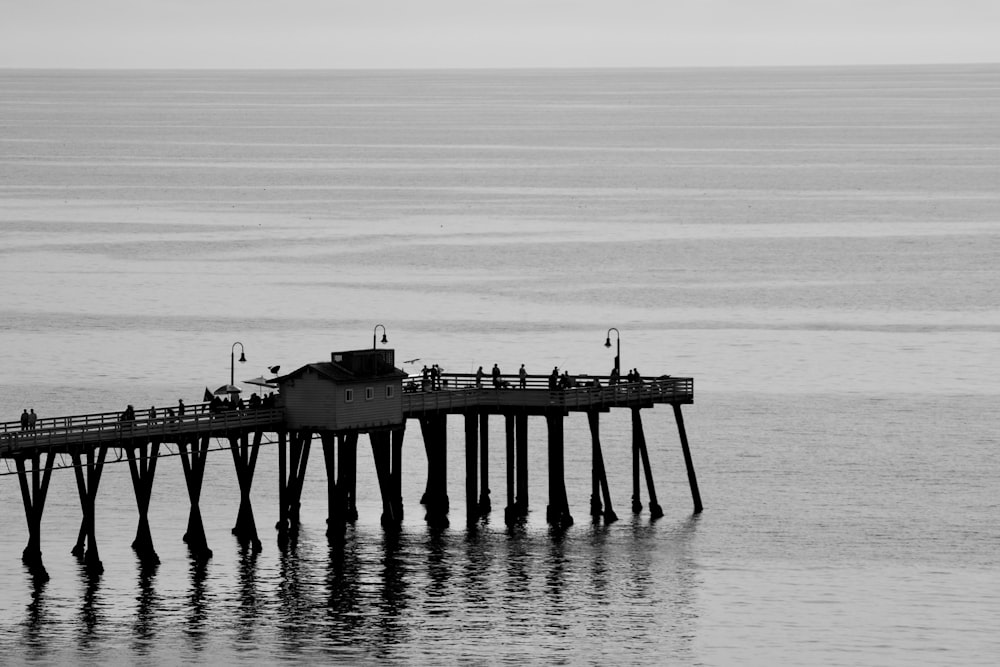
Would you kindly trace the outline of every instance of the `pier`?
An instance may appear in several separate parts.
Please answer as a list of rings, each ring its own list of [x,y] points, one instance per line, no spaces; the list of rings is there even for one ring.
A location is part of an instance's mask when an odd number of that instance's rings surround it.
[[[417,421],[426,460],[426,481],[421,499],[427,523],[441,527],[449,524],[447,419],[453,415],[464,421],[466,523],[471,527],[493,510],[489,479],[489,419],[502,419],[505,427],[504,518],[509,525],[524,519],[529,509],[529,417],[544,418],[548,462],[546,519],[554,527],[568,527],[574,523],[566,493],[564,420],[575,414],[585,415],[589,425],[592,472],[589,513],[593,522],[617,520],[605,471],[599,416],[617,408],[631,411],[631,452],[613,452],[615,457],[632,455],[631,511],[643,512],[641,492],[644,485],[650,518],[661,517],[640,411],[663,404],[672,408],[696,514],[703,510],[681,408],[693,402],[693,379],[663,375],[622,380],[613,376],[575,376],[570,386],[553,386],[553,376],[501,374],[497,377],[442,372],[429,383],[425,377],[410,377],[393,367],[393,350],[334,352],[329,363],[311,364],[274,380],[277,399],[272,407],[216,410],[207,402],[188,406],[183,414],[142,409],[129,416],[116,412],[41,418],[27,430],[18,422],[0,423],[0,476],[17,476],[29,533],[22,560],[38,574],[45,576],[40,545],[45,499],[54,470],[73,470],[83,515],[73,551],[91,572],[101,572],[94,507],[104,465],[121,461],[129,464],[139,517],[133,548],[143,563],[158,563],[147,515],[158,461],[171,456],[181,459],[189,500],[187,529],[183,537],[195,559],[212,558],[202,519],[200,500],[207,456],[215,451],[230,450],[240,491],[240,505],[232,532],[241,543],[258,552],[262,546],[249,497],[261,446],[275,446],[278,454],[279,518],[276,527],[279,546],[294,538],[299,528],[299,506],[312,444],[319,441],[328,478],[328,537],[332,542],[342,537],[347,524],[357,519],[356,478],[359,435],[369,436],[382,504],[381,523],[389,531],[403,522],[403,447],[407,424]]]

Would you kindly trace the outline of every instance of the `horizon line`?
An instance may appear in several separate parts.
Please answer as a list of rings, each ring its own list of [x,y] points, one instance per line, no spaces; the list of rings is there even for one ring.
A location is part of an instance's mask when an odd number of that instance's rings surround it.
[[[420,71],[444,72],[449,71],[530,71],[631,70],[740,70],[763,69],[820,69],[875,68],[948,67],[983,67],[1000,66],[1000,61],[940,61],[914,62],[893,62],[808,64],[757,64],[701,65],[697,64],[681,65],[549,65],[532,66],[520,65],[497,66],[413,67],[404,66],[392,67],[377,66],[369,67],[360,66],[344,67],[290,67],[286,66],[262,67],[207,66],[203,67],[179,66],[149,66],[133,67],[125,66],[103,67],[47,66],[0,66],[0,71],[49,71],[56,72],[117,71],[126,72],[229,71],[240,72],[263,71],[273,72],[286,71],[292,72],[323,71],[387,72]]]

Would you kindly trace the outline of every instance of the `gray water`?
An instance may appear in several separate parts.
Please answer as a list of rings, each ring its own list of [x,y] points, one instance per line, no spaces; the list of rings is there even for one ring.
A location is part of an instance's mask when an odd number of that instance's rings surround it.
[[[160,568],[143,572],[130,548],[138,518],[126,464],[107,465],[97,500],[97,535],[105,574],[89,579],[71,554],[81,515],[72,472],[56,471],[43,519],[42,546],[49,582],[36,584],[19,559],[28,535],[16,475],[0,476],[0,643],[6,663],[312,662],[650,664],[996,664],[1000,607],[997,438],[1000,220],[1000,67],[462,72],[1,72],[0,77],[0,411],[12,421],[27,407],[46,417],[192,402],[229,379],[232,347],[241,341],[249,362],[235,367],[236,381],[325,359],[334,350],[368,347],[375,325],[384,324],[397,357],[471,373],[478,365],[607,374],[614,357],[603,345],[609,326],[621,331],[622,367],[695,377],[695,402],[684,415],[706,511],[695,517],[672,413],[661,406],[643,414],[662,519],[631,513],[630,415],[604,415],[601,430],[618,523],[593,525],[588,517],[590,448],[585,418],[567,419],[567,485],[575,526],[556,532],[546,526],[544,422],[532,422],[531,513],[523,526],[504,527],[503,426],[491,423],[492,516],[474,530],[465,528],[461,423],[449,424],[451,527],[428,529],[419,502],[426,467],[418,429],[410,424],[404,444],[405,518],[398,538],[381,530],[374,467],[366,447],[359,448],[359,519],[340,550],[327,546],[323,459],[316,451],[305,478],[302,534],[292,552],[277,548],[276,450],[264,448],[252,492],[264,552],[244,554],[230,533],[240,498],[232,462],[225,450],[211,454],[201,504],[214,557],[204,567],[193,564],[182,541],[188,502],[177,457],[160,461],[150,511]]]

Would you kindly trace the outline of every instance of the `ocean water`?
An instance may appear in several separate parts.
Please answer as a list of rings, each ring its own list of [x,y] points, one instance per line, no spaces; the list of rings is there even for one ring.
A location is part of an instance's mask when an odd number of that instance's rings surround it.
[[[491,423],[492,516],[471,530],[465,524],[461,422],[449,423],[451,526],[441,532],[427,527],[419,500],[426,468],[418,427],[410,424],[404,443],[404,522],[399,536],[382,531],[371,453],[359,447],[359,519],[340,550],[326,544],[323,458],[314,451],[304,486],[302,535],[293,549],[279,550],[271,528],[277,517],[276,451],[263,449],[252,494],[263,553],[243,553],[230,533],[240,498],[230,455],[211,454],[201,504],[214,557],[203,567],[191,561],[183,541],[188,499],[176,456],[160,461],[150,511],[160,567],[143,572],[130,547],[138,518],[126,464],[106,465],[97,500],[97,536],[105,575],[88,578],[70,552],[82,517],[71,471],[54,472],[41,530],[48,582],[35,582],[19,561],[28,536],[16,476],[0,464],[0,650],[10,663],[389,663],[991,665],[1000,660],[999,466],[1000,326],[1000,66],[433,72],[0,72],[0,419],[16,420],[25,407],[45,417],[196,402],[206,388],[228,383],[236,341],[249,361],[234,366],[237,381],[326,359],[332,350],[365,348],[381,323],[398,358],[465,373],[497,362],[504,371],[608,373],[614,357],[603,345],[610,326],[619,329],[623,368],[695,377],[695,403],[684,414],[705,511],[694,516],[673,414],[662,406],[642,414],[663,519],[631,514],[630,415],[605,414],[600,431],[618,523],[589,521],[590,444],[585,417],[567,419],[567,488],[576,524],[563,532],[545,525],[545,422],[531,422],[531,513],[522,526],[504,526],[503,422]]]

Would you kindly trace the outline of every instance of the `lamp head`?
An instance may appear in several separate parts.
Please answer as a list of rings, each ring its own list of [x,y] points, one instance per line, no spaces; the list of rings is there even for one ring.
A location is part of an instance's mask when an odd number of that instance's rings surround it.
[[[388,341],[386,335],[384,331],[382,338],[381,339],[381,343],[386,344]]]
[[[610,335],[608,335],[606,339],[606,341],[604,345],[606,348],[610,348],[611,346]]]
[[[242,346],[241,348],[241,357],[239,358],[239,362],[241,363],[245,363],[246,361],[245,354],[242,349]]]

